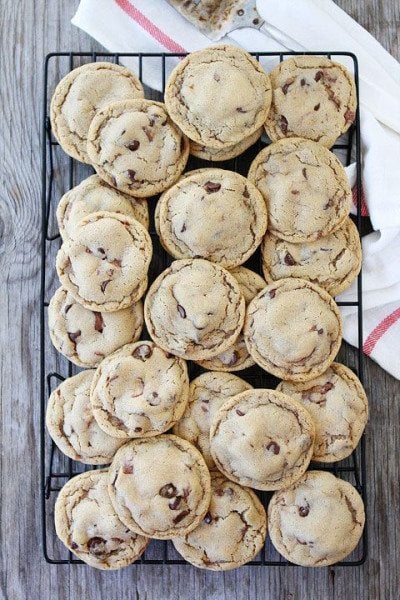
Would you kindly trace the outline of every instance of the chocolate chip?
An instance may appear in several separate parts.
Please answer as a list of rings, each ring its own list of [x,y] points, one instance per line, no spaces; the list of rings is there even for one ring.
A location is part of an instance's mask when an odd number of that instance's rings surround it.
[[[117,187],[117,182],[115,177],[113,176],[110,177],[111,181],[111,185],[115,187]]]
[[[102,333],[104,328],[104,321],[101,313],[99,312],[94,311],[95,319],[95,330],[100,333]]]
[[[125,474],[133,474],[133,465],[128,463],[124,463],[122,468],[122,472]]]
[[[76,549],[78,548],[78,544],[77,544],[73,541],[72,540],[71,547],[72,549]]]
[[[306,507],[300,506],[298,509],[299,515],[302,517],[306,517],[309,513],[309,506],[307,505]]]
[[[236,110],[239,113],[246,114],[244,113],[248,112],[241,107],[237,107]]]
[[[221,184],[209,181],[205,183],[204,188],[207,192],[208,193],[214,193],[220,190],[221,186]]]
[[[320,81],[323,77],[324,75],[322,71],[318,71],[315,76],[314,78],[316,82]]]
[[[184,518],[190,514],[190,510],[188,509],[181,512],[173,519],[173,523],[176,524],[177,524],[183,520]]]
[[[286,134],[288,129],[288,122],[285,116],[281,115],[279,121],[279,126],[283,133]]]
[[[276,289],[273,289],[269,291],[269,295],[270,299],[273,299],[275,297],[276,293]]]
[[[71,309],[73,305],[71,304],[70,304],[66,306],[64,310],[64,314],[66,315],[70,309],[70,307]]]
[[[238,11],[237,9],[237,14],[238,16],[242,16],[244,15],[244,11],[243,9],[239,9]]]
[[[257,18],[253,19],[253,23],[254,25],[258,25],[259,24],[259,20],[260,19]]]
[[[87,543],[87,546],[90,554],[95,555],[102,555],[105,551],[105,546],[106,542],[107,541],[102,538],[98,537],[94,537],[90,539],[89,539]]]
[[[92,250],[88,247],[85,247],[85,253],[92,254],[93,254]]]
[[[298,195],[300,193],[299,190],[293,190],[290,192],[294,195]]]
[[[191,488],[189,487],[185,487],[187,488],[183,488],[183,490],[182,494],[184,499],[187,499],[190,494],[191,490]]]
[[[203,521],[207,524],[210,524],[212,521],[212,517],[210,513],[211,512],[207,512],[205,516],[204,517]]]
[[[267,450],[271,450],[272,451],[274,455],[278,455],[280,452],[280,445],[273,441],[271,441],[266,447]]]
[[[318,103],[318,104],[314,106],[314,111],[318,111],[320,108],[320,103]]]
[[[159,494],[161,497],[168,498],[173,498],[175,497],[177,493],[177,488],[171,483],[169,483],[165,485],[159,490]]]
[[[284,263],[288,266],[292,266],[296,264],[296,262],[293,258],[291,254],[288,251],[285,255],[284,259]]]
[[[185,144],[185,138],[182,136],[180,140],[180,151],[183,152]]]
[[[243,416],[246,414],[244,413],[239,409],[236,409],[236,414],[239,416]]]
[[[149,121],[149,126],[152,127],[153,127],[155,123],[155,119],[154,118],[150,118]]]
[[[355,117],[355,112],[348,109],[347,109],[344,116],[346,123],[351,123],[354,121]]]
[[[181,231],[180,229],[181,233],[182,233],[186,231],[186,226],[185,222],[182,226]]]
[[[140,358],[143,362],[144,361],[151,356],[153,351],[151,347],[147,344],[141,344],[132,352],[132,356],[136,358]]]
[[[176,496],[174,500],[168,504],[169,508],[172,510],[177,510],[179,507],[180,503],[182,499],[182,496]]]
[[[78,332],[68,332],[68,336],[71,341],[71,342],[75,343],[77,339],[81,336],[81,330],[76,331]]]
[[[142,431],[142,428],[140,427],[135,427],[134,430],[134,432],[138,433]]]
[[[218,73],[214,73],[213,77],[216,82],[219,82],[220,80],[220,75]]]
[[[282,91],[284,95],[286,95],[290,86],[292,85],[295,80],[294,78],[290,78],[290,79],[286,81],[286,82],[282,87]]]
[[[323,328],[319,328],[321,329],[318,329],[318,334],[321,335],[322,335],[324,331]]]
[[[247,186],[245,186],[244,190],[243,195],[245,198],[249,198],[250,197]]]
[[[303,168],[302,171],[303,176],[307,181],[308,179],[307,172],[306,168]]]
[[[179,313],[179,314],[182,318],[186,318],[186,312],[184,308],[179,304],[177,305],[177,309]]]
[[[122,266],[122,260],[120,259],[115,259],[109,262],[115,266],[120,267]]]
[[[135,180],[135,178],[136,172],[134,170],[130,169],[127,170],[127,175],[132,182],[136,181]]]
[[[154,133],[149,130],[148,128],[144,127],[143,126],[143,130],[146,135],[147,138],[149,142],[153,141],[154,137]]]
[[[105,254],[105,252],[104,248],[100,247],[98,249],[97,247],[98,252],[102,254]]]
[[[140,142],[137,140],[132,140],[127,146],[128,149],[132,151],[136,151],[139,147],[140,146]]]
[[[107,286],[111,281],[112,280],[106,280],[102,282],[100,286],[101,287],[101,291],[104,293]]]
[[[302,87],[306,85],[306,81],[303,77],[300,82],[300,84]]]

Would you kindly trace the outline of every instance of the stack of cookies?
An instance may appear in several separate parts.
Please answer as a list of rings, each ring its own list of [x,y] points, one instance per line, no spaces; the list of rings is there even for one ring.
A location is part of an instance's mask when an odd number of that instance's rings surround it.
[[[329,149],[355,118],[356,94],[352,76],[340,65],[318,56],[298,56],[283,62],[268,75],[252,56],[238,48],[223,45],[196,52],[181,60],[166,83],[165,104],[144,99],[143,88],[134,73],[111,63],[90,63],[71,72],[57,85],[51,105],[52,130],[63,149],[72,157],[93,166],[96,173],[62,196],[56,213],[63,242],[55,262],[61,285],[49,304],[49,330],[54,347],[76,365],[86,369],[65,380],[49,397],[46,418],[48,432],[65,455],[86,465],[104,465],[74,477],[62,488],[55,506],[56,532],[67,548],[87,564],[102,569],[117,569],[132,563],[143,554],[151,538],[173,541],[176,551],[194,566],[214,570],[232,569],[251,561],[263,547],[268,531],[274,547],[288,560],[304,566],[325,566],[341,560],[357,546],[365,519],[362,499],[352,485],[325,471],[307,470],[312,460],[327,464],[348,457],[357,446],[368,418],[368,401],[360,382],[350,369],[334,361],[342,340],[341,316],[333,297],[350,285],[361,267],[361,249],[357,231],[349,217],[351,192],[342,164]],[[258,140],[265,129],[272,142],[254,158],[247,178],[227,169],[207,167],[184,173],[189,154],[217,163],[240,155]],[[161,245],[174,260],[148,287],[148,271],[152,255],[147,198],[160,193],[153,219]],[[235,373],[248,368],[261,369],[281,379],[277,389],[256,389]],[[260,246],[264,278],[244,265]],[[267,513],[255,490],[273,492]],[[205,371],[190,381],[190,360]]]

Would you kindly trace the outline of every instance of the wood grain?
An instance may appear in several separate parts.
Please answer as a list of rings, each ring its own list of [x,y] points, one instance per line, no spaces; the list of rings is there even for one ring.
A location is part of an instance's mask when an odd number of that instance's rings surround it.
[[[100,50],[100,46],[69,23],[79,1],[3,0],[2,9],[0,112],[0,163],[2,172],[0,194],[0,343],[2,350],[0,369],[1,401],[1,484],[2,496],[0,509],[1,565],[1,598],[5,600],[52,600],[72,598],[119,600],[193,599],[232,600],[262,599],[280,600],[349,599],[397,599],[400,587],[398,561],[400,544],[399,493],[400,413],[399,384],[371,361],[367,360],[366,385],[371,401],[371,418],[367,439],[369,495],[369,557],[365,566],[350,569],[244,568],[225,574],[203,572],[190,567],[136,566],[117,573],[101,573],[83,566],[51,566],[45,563],[40,546],[39,479],[39,277],[40,255],[40,106],[43,58],[47,52],[61,50]],[[400,0],[340,0],[339,4],[374,35],[395,57],[400,58],[399,30]],[[345,348],[351,359],[353,350]]]

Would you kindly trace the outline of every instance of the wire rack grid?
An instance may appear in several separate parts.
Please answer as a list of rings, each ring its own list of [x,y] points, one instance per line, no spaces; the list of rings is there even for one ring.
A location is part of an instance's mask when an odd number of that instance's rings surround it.
[[[40,397],[41,411],[40,434],[41,457],[40,468],[40,497],[43,553],[47,562],[53,564],[83,564],[57,540],[54,528],[54,504],[57,493],[71,477],[90,468],[63,456],[47,433],[45,426],[45,415],[48,396],[59,383],[80,370],[56,352],[51,343],[48,332],[47,311],[50,297],[58,285],[55,269],[55,255],[61,244],[55,217],[55,208],[62,195],[94,171],[90,168],[65,155],[52,134],[49,116],[49,101],[56,85],[61,78],[74,68],[86,62],[107,61],[132,65],[142,81],[147,68],[158,71],[160,84],[163,91],[168,73],[174,65],[185,54],[147,53],[117,53],[63,52],[46,55],[44,72],[42,162],[42,234],[41,257],[40,342]],[[351,482],[357,488],[366,504],[366,482],[365,439],[363,435],[359,445],[349,458],[334,464],[312,463],[311,468],[327,470]],[[361,204],[360,120],[358,109],[355,121],[347,134],[338,140],[332,149],[347,166],[354,156],[357,170],[356,181],[356,223],[360,234],[362,225]],[[207,166],[216,166],[236,171],[246,176],[250,164],[257,153],[269,142],[262,139],[238,158],[215,164],[191,156],[186,170]],[[171,542],[153,541],[144,554],[135,564],[187,564],[176,552]],[[357,298],[353,301],[338,304],[358,306],[358,349],[351,353],[347,363],[356,373],[363,384],[362,325],[362,282],[360,273],[357,286]],[[150,282],[171,263],[171,259],[160,245],[154,227],[154,207],[156,203],[154,198],[149,200],[151,220],[150,231],[154,249],[154,254],[149,275]],[[248,565],[269,566],[293,566],[278,554],[268,539],[260,554]],[[237,373],[255,387],[275,387],[278,380],[256,366]],[[367,555],[367,537],[365,528],[361,541],[353,553],[337,566],[355,566],[363,564]],[[358,94],[358,63],[354,54],[346,52],[312,52],[304,54],[322,55],[350,62],[354,75]],[[261,53],[252,53],[267,69],[295,53]],[[259,251],[245,264],[254,270],[262,273]],[[197,376],[203,370],[191,363],[189,369],[191,377]],[[261,492],[260,497],[266,508],[271,494]],[[154,99],[162,100],[163,95],[149,91]],[[145,340],[148,335],[145,329],[141,338]],[[341,354],[350,354],[341,352],[338,359],[346,362]]]

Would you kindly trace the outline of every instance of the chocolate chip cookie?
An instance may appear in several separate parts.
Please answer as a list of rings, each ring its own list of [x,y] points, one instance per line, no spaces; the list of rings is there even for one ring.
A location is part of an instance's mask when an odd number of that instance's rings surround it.
[[[313,420],[307,410],[298,402],[279,392],[263,389],[256,389],[242,392],[224,403],[214,416],[210,432],[210,446],[212,456],[218,469],[233,481],[260,490],[274,490],[286,487],[301,477],[307,468],[312,457],[315,432]]]
[[[339,562],[352,552],[359,542],[363,531],[365,520],[363,501],[355,488],[349,483],[328,472],[318,471],[309,471],[298,481],[288,488],[274,493],[268,507],[269,532],[271,540],[276,549],[289,561],[302,566],[325,566]]]
[[[73,232],[84,218],[93,213],[104,211],[118,213],[134,218],[148,230],[149,224],[149,215],[147,201],[139,198],[134,198],[111,187],[106,183],[97,175],[93,175],[84,180],[77,186],[68,191],[61,199],[57,209],[57,218],[60,234],[64,241],[73,237]]]
[[[243,325],[245,310],[245,303],[238,284],[234,277],[227,271],[218,265],[202,259],[174,261],[153,283],[149,289],[145,302],[145,320],[148,331],[154,342],[168,352],[186,359],[195,360],[208,359],[223,352],[235,342]]]
[[[283,140],[270,145],[258,154],[251,165],[248,177],[261,192],[265,199],[268,207],[269,231],[280,239],[295,243],[314,241],[326,236],[339,228],[349,214],[352,203],[352,192],[343,166],[333,153],[313,141],[298,138]]]
[[[138,197],[148,197],[163,191],[170,187],[179,177],[185,167],[189,152],[189,143],[187,139],[170,119],[162,103],[146,100],[128,100],[110,104],[96,114],[89,129],[87,146],[88,154],[98,175],[112,186],[130,195]]]
[[[114,101],[127,99],[144,98],[143,88],[136,75],[124,67],[106,62],[96,62],[87,64],[77,68],[66,75],[58,84],[53,95],[50,108],[50,116],[53,133],[65,152],[74,158],[85,163],[91,163],[86,149],[89,126],[97,111]]]
[[[118,569],[126,566],[136,561],[142,554],[149,543],[148,539],[131,531],[120,521],[110,501],[108,493],[108,470],[93,470],[79,474],[66,483],[59,494],[55,506],[55,526],[57,535],[69,550],[81,560],[93,567],[105,570]]]
[[[193,141],[190,141],[190,154],[204,160],[216,162],[228,160],[235,158],[244,152],[259,140],[263,132],[263,128],[260,128],[250,135],[244,138],[231,146],[220,148],[214,148],[199,144]]]
[[[246,390],[252,389],[251,385],[242,379],[229,373],[207,372],[198,376],[190,383],[189,392],[189,400],[184,413],[173,429],[174,434],[190,442],[199,449],[209,469],[216,467],[210,451],[210,428],[212,420],[217,410],[229,399]]]
[[[269,285],[252,300],[248,307],[244,328],[244,336],[247,347],[255,362],[265,370],[282,379],[293,381],[308,381],[322,374],[332,363],[340,347],[342,336],[342,323],[338,307],[328,293],[316,285],[301,279],[292,278],[280,280]]]
[[[360,271],[362,256],[360,238],[356,227],[349,217],[340,228],[320,240],[296,244],[279,239],[269,232],[264,237],[261,248],[263,273],[269,283],[288,277],[299,277],[317,284],[333,296],[338,295],[349,287]]]
[[[205,369],[230,372],[242,370],[254,365],[254,361],[248,351],[244,339],[242,331],[235,343],[223,353],[209,359],[196,362]],[[256,273],[240,265],[229,272],[234,276],[238,283],[246,305],[266,286],[266,282]]]
[[[159,225],[162,244],[174,258],[202,258],[218,263],[225,268],[233,268],[243,263],[253,254],[260,243],[267,227],[267,209],[261,193],[245,178],[237,173],[221,169],[204,169],[182,179],[161,196],[159,203]],[[232,235],[232,232],[240,232],[240,235]]]
[[[267,528],[266,514],[263,506],[254,492],[227,479],[219,473],[215,472],[211,474],[211,501],[208,511],[200,524],[192,531],[184,536],[173,539],[174,548],[189,562],[196,567],[217,571],[226,570],[236,568],[249,562],[255,557],[264,545]]]
[[[57,272],[62,284],[73,297],[87,309],[103,312],[113,312],[131,306],[142,297],[147,287],[147,274],[152,254],[152,243],[147,230],[134,219],[117,213],[98,212],[90,215],[83,220],[80,226],[74,233],[74,238],[63,243],[57,255],[56,264]]]
[[[163,435],[152,438],[134,440],[124,445],[116,454],[109,471],[109,492],[111,500],[118,515],[128,528],[138,533],[158,539],[170,539],[187,534],[201,522],[209,507],[211,494],[210,474],[200,452],[188,442],[173,435]]]
[[[316,56],[298,56],[282,61],[270,74],[272,89],[272,104],[264,126],[272,141],[288,137],[304,137],[315,141],[329,148],[335,143],[336,139],[348,129],[355,119],[357,103],[356,89],[353,77],[345,67],[324,57]]]
[[[98,425],[94,417],[90,401],[90,387],[95,370],[87,370],[65,380],[52,392],[49,398],[46,414],[46,425],[50,435],[60,450],[67,456],[73,459],[86,464],[106,464],[110,463],[115,453],[124,441],[113,437],[105,433]]]
[[[64,288],[60,286],[50,301],[48,314],[49,330],[51,341],[57,350],[75,364],[84,368],[89,368],[98,366],[102,359],[124,345],[139,340],[143,327],[143,305],[140,301],[125,309],[111,313],[97,312],[85,308]]]
[[[332,462],[344,459],[351,454],[358,443],[368,420],[368,399],[360,382],[356,376],[350,369],[339,363],[332,363],[329,369],[318,377],[305,383],[280,382],[277,389],[298,401],[309,411],[315,423],[316,433],[314,448],[313,460],[321,462]]]
[[[271,86],[269,78],[260,65],[252,56],[240,48],[228,45],[219,45],[192,53],[180,61],[169,77],[165,92],[165,102],[170,116],[189,138],[201,145],[218,149],[229,147],[240,142],[246,137],[250,136],[262,126],[267,116],[271,101]]]
[[[103,360],[96,371],[91,386],[91,400],[93,413],[100,427],[110,435],[120,438],[151,437],[167,431],[182,416],[188,400],[189,382],[186,364],[182,359],[168,354],[152,342],[141,341],[133,344],[128,344]]]

